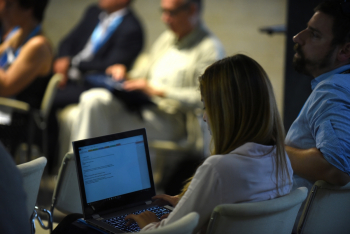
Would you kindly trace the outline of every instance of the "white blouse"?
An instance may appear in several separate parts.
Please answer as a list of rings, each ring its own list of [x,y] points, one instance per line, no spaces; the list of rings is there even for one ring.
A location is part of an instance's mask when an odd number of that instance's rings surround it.
[[[292,186],[292,177],[293,173],[288,156],[286,155],[289,178],[286,175],[286,180],[283,185],[281,175],[278,180],[279,190],[280,194],[277,193],[275,172],[273,155],[276,153],[274,146],[267,146],[254,143],[247,143],[226,155],[215,155],[208,157],[202,165],[198,168],[188,189],[168,218],[158,222],[151,223],[144,227],[141,231],[154,229],[174,222],[189,213],[194,211],[200,214],[199,222],[194,233],[205,233],[212,212],[215,207],[220,204],[231,203],[254,202],[272,199],[290,193]]]

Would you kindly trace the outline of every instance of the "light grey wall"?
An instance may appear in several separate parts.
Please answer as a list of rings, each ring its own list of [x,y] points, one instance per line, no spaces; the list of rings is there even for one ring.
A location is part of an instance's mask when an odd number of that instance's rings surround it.
[[[283,80],[285,45],[286,35],[278,35],[270,36],[260,33],[258,29],[263,26],[282,24],[286,23],[286,8],[287,0],[204,0],[204,19],[209,28],[219,37],[225,48],[227,55],[231,55],[237,53],[243,53],[255,59],[261,64],[268,74],[273,84],[279,109],[282,110],[283,100]],[[44,25],[44,29],[55,47],[60,39],[73,27],[80,18],[86,6],[97,0],[51,0],[47,11]],[[166,28],[160,20],[160,11],[159,0],[134,0],[133,6],[145,26],[146,38],[147,38],[145,50],[149,48],[152,43],[160,34]]]

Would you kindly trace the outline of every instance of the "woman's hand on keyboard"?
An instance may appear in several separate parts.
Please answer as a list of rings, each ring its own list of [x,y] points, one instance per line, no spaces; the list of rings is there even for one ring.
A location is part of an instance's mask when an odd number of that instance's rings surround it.
[[[125,218],[125,220],[129,220],[126,224],[126,226],[129,226],[133,221],[137,222],[137,223],[141,229],[150,223],[155,222],[159,222],[159,220],[155,213],[148,211],[146,211],[138,215],[132,214],[127,215]]]
[[[156,201],[152,202],[160,206],[169,205],[169,204],[174,207],[176,206],[179,200],[180,199],[178,195],[174,196],[167,195],[165,194],[160,194],[162,195],[157,195],[151,198]]]

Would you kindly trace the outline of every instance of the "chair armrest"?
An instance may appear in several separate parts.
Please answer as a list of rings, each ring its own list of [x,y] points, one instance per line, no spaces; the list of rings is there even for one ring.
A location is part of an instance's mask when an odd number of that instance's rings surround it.
[[[0,106],[2,106],[9,107],[21,112],[28,112],[30,108],[30,105],[28,103],[16,100],[13,99],[0,97]]]

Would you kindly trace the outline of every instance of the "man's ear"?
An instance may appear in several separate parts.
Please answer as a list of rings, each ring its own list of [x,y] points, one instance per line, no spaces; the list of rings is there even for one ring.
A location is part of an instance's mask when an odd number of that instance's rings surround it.
[[[345,62],[350,60],[350,42],[346,43],[340,48],[337,58],[338,57],[339,62]]]

